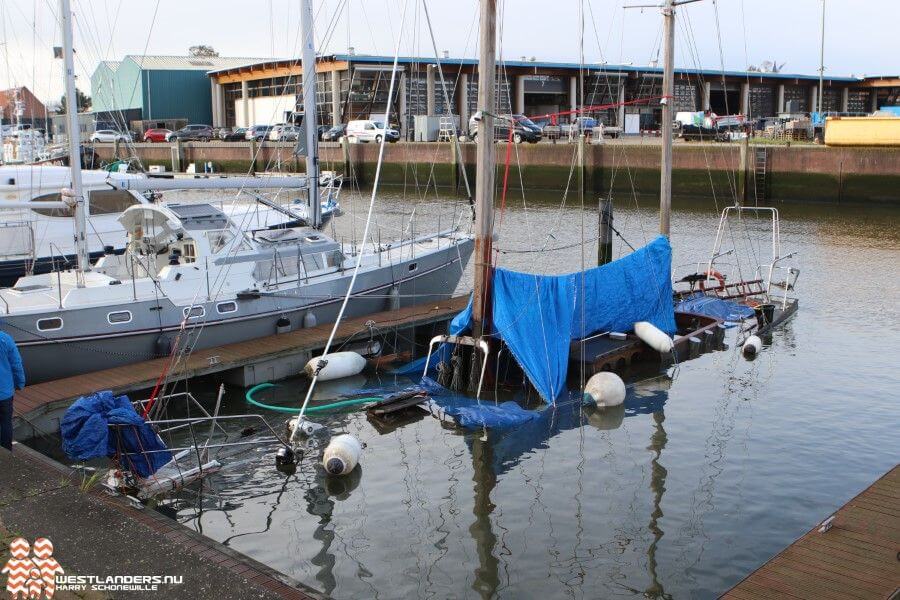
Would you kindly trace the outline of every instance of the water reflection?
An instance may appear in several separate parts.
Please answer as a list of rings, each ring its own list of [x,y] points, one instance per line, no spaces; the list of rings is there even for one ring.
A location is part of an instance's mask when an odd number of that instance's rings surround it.
[[[362,478],[362,468],[360,464],[345,477],[329,477],[317,464],[315,483],[308,488],[304,494],[307,505],[306,509],[309,514],[317,518],[317,524],[311,537],[319,543],[317,552],[310,559],[311,564],[317,567],[314,577],[318,583],[317,588],[329,595],[335,590],[337,583],[333,572],[337,557],[331,551],[331,547],[336,537],[332,522],[336,501],[343,501],[348,499],[353,490],[357,488]]]
[[[662,508],[668,472],[661,460],[668,438],[665,428],[665,405],[672,380],[666,376],[638,383],[633,387],[623,405],[606,409],[593,406],[582,406],[579,391],[551,406],[541,410],[538,418],[512,430],[466,433],[466,440],[471,456],[473,471],[473,520],[469,528],[477,553],[477,562],[474,566],[472,588],[483,598],[495,597],[501,585],[498,539],[492,517],[496,507],[491,498],[500,476],[535,454],[537,450],[547,448],[552,438],[564,432],[586,427],[601,431],[610,431],[622,427],[625,418],[651,416],[653,431],[647,449],[651,452],[650,475],[651,509],[647,528],[653,536],[646,550],[646,561],[649,584],[644,590],[623,585],[628,591],[649,598],[670,599],[658,575],[656,554],[664,533],[660,523],[664,515]],[[577,530],[575,548],[575,559],[583,530],[580,498],[581,476],[578,480],[579,491],[575,493]],[[585,457],[584,445],[580,444],[579,474],[583,472]],[[574,587],[580,588],[584,574],[582,570]]]

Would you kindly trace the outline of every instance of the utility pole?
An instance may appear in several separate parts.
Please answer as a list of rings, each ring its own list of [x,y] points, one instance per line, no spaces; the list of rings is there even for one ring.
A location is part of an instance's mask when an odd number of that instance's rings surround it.
[[[480,53],[478,71],[478,107],[481,111],[482,119],[478,125],[475,204],[475,243],[474,254],[475,262],[473,308],[473,335],[477,339],[490,333],[490,321],[493,229],[494,219],[493,211],[495,166],[494,133],[495,87],[496,67],[495,63],[496,41],[496,0],[480,0]]]
[[[83,192],[81,169],[80,136],[74,68],[72,13],[69,0],[60,0],[60,9],[62,33],[65,82],[66,112],[68,132],[68,148],[70,168],[72,181],[71,200],[74,204],[74,221],[78,279],[79,288],[84,286],[83,272],[90,270],[90,264],[86,238],[85,239],[86,221],[89,211],[89,207]]]
[[[662,98],[660,102],[662,109],[661,122],[662,144],[661,152],[660,195],[660,214],[659,221],[660,233],[668,237],[670,233],[670,222],[672,191],[672,160],[674,80],[675,7],[686,4],[697,2],[702,0],[665,0],[663,5],[628,5],[624,8],[661,8],[663,16],[663,40],[664,48],[663,65],[664,65]]]
[[[820,51],[819,85],[818,92],[817,109],[820,114],[824,112],[823,100],[824,96],[824,60],[825,38],[825,0],[821,0],[822,2],[821,28]]]
[[[302,60],[302,91],[304,111],[303,127],[305,131],[306,143],[306,168],[308,192],[310,225],[315,228],[319,228],[322,224],[321,213],[321,206],[319,198],[319,177],[317,143],[318,141],[316,101],[316,62],[315,41],[313,35],[313,14],[311,0],[303,0],[301,8],[301,34],[303,38]]]

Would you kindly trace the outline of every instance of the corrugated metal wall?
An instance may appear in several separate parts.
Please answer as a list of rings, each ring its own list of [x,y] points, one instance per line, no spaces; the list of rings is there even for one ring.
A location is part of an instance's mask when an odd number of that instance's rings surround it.
[[[143,119],[186,118],[190,124],[212,124],[212,106],[210,81],[205,72],[194,70],[159,70],[145,72],[145,86],[147,98],[143,106]]]

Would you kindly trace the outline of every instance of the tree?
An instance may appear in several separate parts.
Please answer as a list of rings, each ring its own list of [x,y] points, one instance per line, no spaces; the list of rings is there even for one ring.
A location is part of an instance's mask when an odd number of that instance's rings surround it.
[[[91,98],[83,93],[76,86],[76,100],[78,112],[85,112],[90,110],[91,106]],[[61,98],[59,112],[61,113],[65,113],[67,108],[65,93]]]
[[[220,55],[215,51],[213,47],[206,45],[196,45],[189,48],[189,54],[194,57],[217,57]]]

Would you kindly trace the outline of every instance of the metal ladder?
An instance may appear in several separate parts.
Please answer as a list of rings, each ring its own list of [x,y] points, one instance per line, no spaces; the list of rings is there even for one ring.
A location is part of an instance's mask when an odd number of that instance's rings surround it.
[[[754,147],[754,193],[757,204],[761,201],[767,200],[767,147]]]

